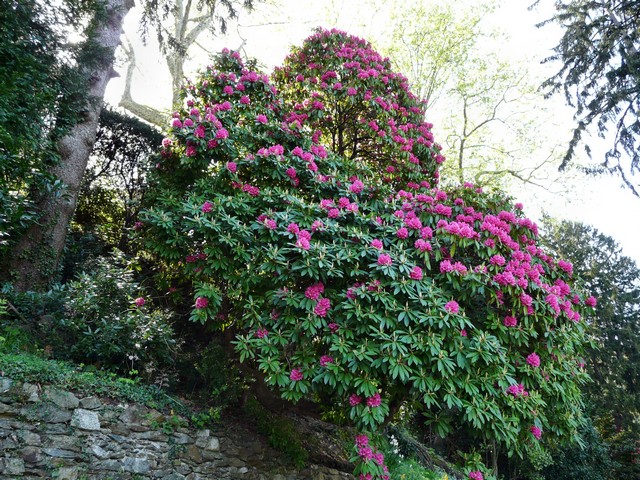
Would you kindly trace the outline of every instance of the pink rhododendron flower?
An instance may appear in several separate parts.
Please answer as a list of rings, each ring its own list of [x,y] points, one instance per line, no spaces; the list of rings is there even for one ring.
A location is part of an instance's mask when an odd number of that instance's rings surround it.
[[[352,394],[349,398],[349,402],[352,407],[353,407],[361,403],[362,402],[362,398],[359,396],[355,394]]]
[[[324,285],[320,282],[317,283],[310,286],[305,290],[305,294],[306,298],[308,298],[312,300],[317,300],[324,291]]]
[[[236,173],[237,169],[237,164],[234,162],[230,162],[232,161],[228,162],[227,161],[226,168],[232,173]]]
[[[334,363],[334,361],[333,357],[327,355],[323,355],[320,359],[320,366],[324,367],[329,364]]]
[[[472,471],[470,472],[469,472],[468,476],[470,480],[485,480],[481,471]]]
[[[304,375],[301,369],[293,369],[290,374],[290,379],[293,381],[299,381],[303,379],[304,377]]]
[[[207,213],[211,211],[214,204],[209,201],[205,201],[201,208],[201,210],[203,213]]]
[[[171,126],[175,128],[180,128],[183,126],[182,121],[178,118],[174,118],[172,121]]]
[[[324,228],[324,225],[322,221],[318,220],[317,220],[313,222],[311,226],[312,231],[316,231]]]
[[[183,124],[184,124],[185,127],[190,127],[194,125],[194,123],[192,119],[190,118],[186,118],[188,119],[185,119]]]
[[[136,306],[137,307],[141,307],[145,304],[145,300],[143,297],[139,297],[135,299],[134,302]]]
[[[227,130],[225,128],[221,128],[217,130],[216,134],[216,138],[219,139],[224,139],[228,138],[229,134]]]
[[[331,305],[330,304],[330,300],[327,298],[320,298],[317,303],[314,309],[314,313],[319,316],[321,317],[325,317],[326,316]]]
[[[585,300],[585,305],[592,307],[595,307],[597,304],[597,300],[595,297],[591,296]]]
[[[359,448],[359,452],[358,452],[361,459],[365,462],[369,461],[369,460],[373,459],[373,451],[371,447],[365,446]]]
[[[332,333],[334,333],[338,331],[339,327],[339,325],[335,323],[331,322],[333,323],[329,323],[327,326]]]
[[[417,266],[414,266],[410,273],[410,278],[414,280],[421,280],[423,277],[423,272],[421,268]]]
[[[383,243],[378,239],[373,239],[371,242],[371,246],[374,248],[381,250],[383,249]]]
[[[290,233],[296,234],[300,231],[299,226],[295,223],[290,223],[287,228],[287,231]]]
[[[536,368],[540,366],[540,358],[536,353],[532,353],[528,355],[526,359],[526,363],[531,366]]]
[[[203,309],[207,307],[209,303],[207,298],[203,297],[198,297],[195,302],[195,308],[198,309]]]
[[[406,239],[408,236],[408,231],[406,228],[402,227],[396,231],[396,236],[401,239]]]
[[[467,337],[468,334],[466,330],[464,329],[463,328],[460,332],[460,335],[463,337]]]
[[[273,230],[277,228],[277,224],[276,224],[275,220],[271,219],[266,219],[265,221],[265,225],[268,229]]]
[[[249,105],[250,103],[250,99],[247,95],[243,95],[240,99],[240,103],[244,105]]]
[[[304,250],[309,250],[310,248],[310,242],[308,239],[304,238],[300,238],[295,242],[296,247],[300,248]]]
[[[328,212],[328,217],[334,219],[339,217],[340,215],[340,211],[336,208],[330,208]]]
[[[517,320],[515,317],[511,316],[506,316],[503,321],[504,326],[509,327],[515,327],[517,324]]]
[[[533,436],[538,440],[540,440],[542,435],[542,430],[538,427],[534,425],[530,427],[530,431]]]
[[[378,258],[377,263],[382,266],[389,266],[392,264],[392,260],[390,256],[386,254],[380,254]]]
[[[359,434],[361,435],[356,435],[355,440],[356,446],[360,447],[367,446],[368,446],[369,442],[369,440],[368,436],[364,434]],[[354,396],[353,394],[352,397]]]
[[[430,243],[422,239],[418,239],[414,244],[414,247],[422,252],[428,251],[432,251],[432,247]]]
[[[256,337],[262,339],[268,336],[268,331],[264,328],[258,328],[255,334]]]
[[[367,406],[374,408],[380,406],[381,404],[381,397],[379,393],[377,393],[372,396],[367,398],[366,402]]]
[[[350,187],[350,191],[353,193],[359,193],[364,189],[364,185],[360,180],[355,180],[351,185]]]
[[[454,313],[455,314],[459,312],[459,305],[456,301],[452,300],[445,304],[445,310],[450,313]]]

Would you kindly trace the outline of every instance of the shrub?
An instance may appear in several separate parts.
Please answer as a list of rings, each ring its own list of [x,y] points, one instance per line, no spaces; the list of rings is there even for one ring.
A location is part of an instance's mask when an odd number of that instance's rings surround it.
[[[233,329],[239,359],[257,366],[267,383],[288,400],[315,399],[326,410],[340,410],[361,430],[376,430],[404,403],[423,412],[437,433],[446,435],[454,421],[467,425],[480,437],[503,443],[510,453],[522,452],[542,439],[575,437],[581,421],[580,384],[586,380],[581,357],[587,327],[581,317],[590,311],[591,300],[572,287],[571,264],[549,257],[537,244],[537,228],[510,199],[485,193],[469,184],[445,190],[437,188],[437,166],[441,159],[426,124],[416,124],[424,113],[403,82],[371,72],[386,72],[388,66],[366,42],[337,31],[320,31],[306,42],[297,58],[320,78],[317,93],[310,86],[283,88],[282,98],[267,76],[246,68],[237,53],[225,52],[185,90],[186,107],[173,116],[171,134],[163,143],[142,228],[149,248],[170,269],[194,283],[191,319]],[[383,459],[364,435],[355,444],[356,475],[386,478]],[[354,100],[355,118],[340,114],[347,99],[335,83],[364,95]],[[280,81],[304,80],[285,69]],[[334,147],[361,142],[352,150]],[[333,150],[320,142],[332,137]],[[377,130],[369,124],[378,114]]]
[[[135,370],[140,372],[171,364],[176,347],[169,313],[151,308],[149,299],[144,300],[139,285],[133,280],[133,274],[122,255],[115,254],[111,257],[99,257],[86,265],[86,271],[78,275],[76,279],[44,293],[29,292],[23,293],[10,293],[23,319],[30,319],[30,328],[35,339],[39,339],[43,348],[56,358],[72,360],[79,363],[89,363],[106,369],[125,373]]]

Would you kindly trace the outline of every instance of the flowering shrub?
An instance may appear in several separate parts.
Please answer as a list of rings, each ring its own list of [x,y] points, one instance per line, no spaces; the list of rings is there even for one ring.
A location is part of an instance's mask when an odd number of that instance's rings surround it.
[[[437,168],[441,158],[416,99],[407,91],[406,82],[363,41],[337,31],[320,31],[304,43],[275,75],[281,95],[266,76],[245,66],[237,53],[223,52],[216,62],[185,88],[185,108],[174,114],[170,136],[164,140],[142,229],[152,252],[194,285],[192,320],[235,329],[235,346],[241,361],[254,363],[269,384],[289,400],[331,398],[323,408],[343,411],[361,430],[375,430],[405,402],[422,411],[440,435],[445,435],[454,421],[469,424],[481,437],[494,439],[517,453],[543,438],[574,436],[582,413],[578,386],[586,377],[579,363],[585,334],[585,297],[571,286],[571,269],[542,252],[536,243],[537,227],[506,199],[466,184],[446,191],[437,188]],[[363,435],[356,440],[353,458],[359,478],[388,478],[383,458]]]

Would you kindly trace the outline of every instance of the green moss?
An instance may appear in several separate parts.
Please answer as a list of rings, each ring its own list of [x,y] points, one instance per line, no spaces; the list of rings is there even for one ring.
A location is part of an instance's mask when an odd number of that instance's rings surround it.
[[[188,413],[188,409],[183,403],[169,395],[160,388],[150,385],[145,385],[130,379],[120,377],[112,373],[107,373],[99,371],[89,371],[80,366],[61,361],[48,360],[33,354],[0,354],[0,370],[5,376],[17,381],[50,384],[62,389],[72,390],[87,395],[92,395],[110,398],[121,401],[139,403],[161,411],[172,411],[180,415]]]

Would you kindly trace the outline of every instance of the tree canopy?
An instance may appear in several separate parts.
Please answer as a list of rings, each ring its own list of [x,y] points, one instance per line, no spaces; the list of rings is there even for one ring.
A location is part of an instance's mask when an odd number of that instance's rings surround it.
[[[640,97],[640,5],[637,1],[623,0],[571,0],[556,2],[556,14],[548,22],[559,23],[564,29],[564,33],[552,56],[547,60],[558,61],[561,65],[557,73],[544,83],[551,93],[562,89],[568,103],[576,109],[575,117],[577,124],[561,167],[566,167],[576,154],[576,149],[582,142],[587,152],[592,151],[583,137],[591,126],[595,126],[600,136],[605,138],[613,144],[595,172],[610,172],[619,175],[636,196],[640,195],[640,185],[634,175],[640,174],[640,121],[639,117]]]

